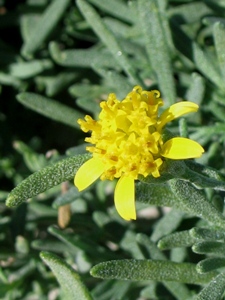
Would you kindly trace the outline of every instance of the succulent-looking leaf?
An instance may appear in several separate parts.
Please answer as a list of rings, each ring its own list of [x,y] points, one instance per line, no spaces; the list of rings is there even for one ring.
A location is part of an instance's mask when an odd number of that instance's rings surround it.
[[[89,3],[84,0],[77,0],[77,4],[81,12],[84,16],[87,21],[95,32],[110,51],[113,55],[116,61],[118,61],[121,66],[124,70],[124,71],[130,78],[134,84],[139,84],[143,86],[144,84],[140,78],[139,79],[125,52],[121,46],[118,40],[114,35],[107,27],[96,11]]]
[[[92,297],[82,282],[79,275],[68,265],[61,259],[59,257],[48,252],[41,252],[40,256],[45,263],[50,267],[57,279],[61,286],[63,293],[63,299],[68,300],[76,299],[83,300],[90,300],[94,299]]]
[[[169,181],[169,185],[171,189],[174,194],[179,200],[179,204],[182,209],[187,212],[191,213],[204,219],[217,226],[224,228],[225,224],[225,220],[224,216],[220,213],[218,211],[206,198],[205,194],[200,190],[196,189],[192,184],[186,181],[182,180],[173,179]]]
[[[199,294],[196,298],[196,300],[218,300],[222,299],[225,289],[225,273],[222,273],[218,275],[199,293]]]
[[[155,243],[152,242],[147,235],[142,234],[138,234],[136,238],[138,242],[141,246],[145,248],[144,250],[146,251],[150,258],[158,260],[166,260],[166,256],[159,250]],[[164,281],[163,283],[168,290],[172,293],[177,300],[181,300],[190,298],[191,297],[191,293],[185,284],[184,284],[180,282],[174,282]]]
[[[197,272],[199,272],[201,274],[207,273],[215,270],[220,268],[224,268],[225,266],[225,258],[223,257],[210,257],[200,261],[197,265],[196,268]]]
[[[177,232],[173,233],[162,238],[158,243],[158,247],[163,250],[168,249],[179,247],[185,247],[193,245],[196,240],[196,239],[191,236],[189,230],[184,230],[186,231]]]
[[[207,254],[220,255],[224,256],[225,254],[225,246],[224,242],[216,241],[202,241],[195,243],[192,248],[193,252],[200,254]]]
[[[104,279],[117,279],[137,281],[151,280],[162,281],[174,281],[193,284],[201,284],[206,283],[215,276],[216,273],[211,272],[203,275],[197,272],[195,264],[187,263],[176,263],[171,261],[151,260],[140,260],[129,259],[125,260],[114,260],[106,262],[101,263],[95,266],[91,270],[91,274],[92,276]]]
[[[162,16],[161,16],[157,2],[158,1],[139,0],[138,2],[139,21],[143,29],[143,33],[146,45],[146,51],[150,62],[155,72],[157,77],[158,83],[162,92],[167,98],[169,104],[173,104],[176,97],[174,81],[169,48],[167,41],[167,37],[165,33],[165,28],[163,28]],[[167,31],[169,31],[169,27],[167,27]]]
[[[223,230],[218,230],[205,228],[195,227],[190,230],[190,235],[194,238],[198,239],[199,240],[225,240],[225,234]]]
[[[78,129],[77,119],[82,118],[83,114],[57,101],[50,99],[47,98],[34,93],[29,93],[25,92],[18,95],[17,96],[18,101],[27,107],[41,114],[54,120],[73,127]]]
[[[70,0],[63,0],[65,1],[58,0],[54,0],[49,5],[42,15],[40,19],[33,29],[31,35],[28,40],[24,42],[22,49],[22,54],[28,58],[32,57],[35,51],[37,51],[42,44],[48,37],[60,19],[63,15],[70,2]]]
[[[65,181],[73,179],[74,176],[79,167],[90,157],[87,153],[84,155],[79,155],[67,158],[60,161],[54,164],[40,170],[34,173],[24,180],[16,187],[10,192],[6,201],[6,205],[10,207],[18,205],[22,202],[43,192]]]

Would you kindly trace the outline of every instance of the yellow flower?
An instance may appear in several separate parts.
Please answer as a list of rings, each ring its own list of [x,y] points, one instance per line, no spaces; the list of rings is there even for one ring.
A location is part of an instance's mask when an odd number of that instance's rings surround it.
[[[137,180],[139,175],[147,176],[151,175],[156,178],[160,176],[160,169],[165,158],[174,159],[183,159],[196,158],[201,156],[204,150],[197,142],[186,138],[176,137],[169,140],[164,143],[162,137],[162,128],[169,122],[185,114],[198,111],[198,105],[192,102],[185,101],[174,104],[167,109],[158,117],[158,110],[163,104],[159,91],[155,90],[151,91],[143,91],[140,86],[135,86],[131,92],[122,101],[118,101],[115,94],[110,94],[107,100],[100,103],[101,110],[98,121],[93,120],[89,115],[85,116],[85,120],[78,119],[78,122],[84,132],[92,131],[91,136],[84,140],[94,145],[86,148],[92,154],[92,158],[83,164],[76,173],[74,181],[75,185],[80,191],[86,188],[99,178],[103,180],[112,180],[119,177],[115,190],[114,199],[116,208],[121,217],[127,220],[136,219],[135,200],[135,180]]]

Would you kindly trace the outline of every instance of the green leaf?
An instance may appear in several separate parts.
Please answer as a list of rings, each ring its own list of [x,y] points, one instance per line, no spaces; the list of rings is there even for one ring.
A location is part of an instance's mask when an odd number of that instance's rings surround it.
[[[151,205],[160,206],[176,207],[176,208],[180,209],[179,203],[178,199],[171,190],[167,183],[151,184],[146,184],[142,182],[140,182],[136,184],[136,201],[137,201]]]
[[[196,298],[196,300],[221,300],[224,294],[225,288],[225,273],[222,273],[218,275],[200,292]]]
[[[91,295],[86,288],[81,280],[79,275],[68,265],[61,259],[59,257],[48,252],[41,252],[40,255],[41,259],[50,267],[57,279],[62,289],[63,293],[63,299],[68,300],[74,299],[85,300],[89,300],[93,299]]]
[[[207,258],[201,261],[197,264],[196,269],[198,272],[202,274],[213,271],[220,268],[224,268],[225,266],[225,258],[223,257],[209,257],[211,258]]]
[[[75,239],[64,232],[53,226],[51,226],[48,228],[48,232],[59,239],[59,240],[63,242],[63,244],[68,246],[71,251],[72,251],[75,256],[80,249],[85,249],[85,248],[81,242],[79,236],[75,236],[77,237]]]
[[[194,238],[204,240],[223,240],[225,239],[225,235],[224,231],[220,230],[211,229],[207,228],[203,228],[195,227],[197,228],[192,228],[190,231],[190,233]]]
[[[213,14],[213,10],[206,4],[207,3],[194,1],[190,0],[191,3],[185,3],[188,1],[183,1],[182,5],[175,5],[170,7],[168,11],[169,16],[176,19],[176,17],[179,21],[179,24],[185,24],[199,22],[199,20],[206,16],[206,15],[210,15]]]
[[[76,128],[80,128],[78,124],[77,123],[77,119],[82,118],[85,116],[81,113],[59,102],[44,97],[37,94],[25,92],[17,95],[17,100],[25,106],[45,116],[54,120],[73,127]]]
[[[162,23],[162,16],[160,12],[156,1],[143,0],[139,0],[138,3],[139,17],[139,21],[142,25],[145,42],[145,45],[149,60],[156,74],[157,79],[162,93],[164,98],[168,101],[167,105],[175,103],[176,96],[174,80],[172,67],[171,62],[170,51],[164,29]]]
[[[178,200],[180,208],[182,207],[182,210],[204,219],[218,227],[224,228],[225,223],[225,219],[223,215],[217,211],[217,210],[207,199],[203,191],[197,189],[190,183],[186,181],[174,179],[169,181],[169,185],[174,194]]]
[[[79,155],[72,157],[67,158],[60,161],[54,164],[40,170],[31,175],[26,179],[24,180],[16,187],[10,192],[6,201],[6,205],[10,207],[18,205],[22,202],[43,192],[65,181],[73,179],[73,178],[76,173],[78,169],[89,157],[88,153],[87,155]]]
[[[0,72],[0,83],[4,85],[7,85],[12,86],[16,88],[20,88],[20,87],[24,88],[25,84],[22,81],[15,77],[10,75],[3,72]]]
[[[200,72],[204,74],[204,76],[223,90],[224,90],[224,84],[223,80],[215,63],[207,53],[181,29],[179,24],[173,19],[171,23],[172,27],[172,31],[174,40],[174,43],[178,51],[179,51],[193,62],[195,66]]]
[[[51,42],[49,46],[49,50],[52,57],[55,61],[57,63],[60,65],[72,68],[76,67],[87,68],[89,69],[91,66],[96,64],[106,68],[112,68],[117,70],[121,70],[120,66],[109,51],[110,50],[100,47],[95,47],[87,49],[72,49],[61,51],[60,47],[56,42]]]
[[[201,175],[208,177],[217,181],[219,181],[223,183],[221,184],[225,183],[225,175],[223,174],[219,171],[211,167],[202,165],[190,160],[185,162],[188,167],[193,171],[200,174]]]
[[[37,85],[41,87],[46,89],[46,95],[49,97],[53,97],[73,83],[81,76],[81,72],[77,72],[73,70],[66,70],[63,72],[61,72],[56,75],[52,76],[48,76],[42,75],[44,76],[39,76],[35,78]]]
[[[184,213],[175,210],[171,210],[171,211],[165,214],[157,223],[151,236],[151,240],[154,241],[156,241],[177,229],[184,217]]]
[[[20,141],[15,141],[13,144],[14,148],[23,156],[26,166],[28,167],[30,171],[34,172],[37,171],[46,166],[47,162],[45,155],[36,153],[32,148],[28,146],[24,143]]]
[[[185,97],[188,101],[192,101],[198,104],[199,106],[202,102],[204,97],[205,91],[205,82],[204,78],[197,73],[192,73],[192,80],[191,84],[186,93]],[[195,115],[195,120],[196,118],[196,113]],[[193,122],[193,119],[192,120]]]
[[[190,138],[197,141],[202,145],[204,145],[214,138],[216,136],[223,136],[224,134],[225,128],[225,124],[217,122],[215,125],[207,126],[202,126],[195,132],[190,134]]]
[[[218,190],[225,191],[225,182],[216,180],[213,178],[208,177],[200,174],[201,173],[193,172],[192,170],[186,169],[185,173],[184,174],[181,178],[182,179],[187,180],[192,183],[198,188],[213,188]]]
[[[188,230],[185,231],[177,232],[166,236],[161,239],[160,240],[158,243],[158,247],[163,250],[170,249],[178,247],[185,247],[192,246],[196,240],[196,239],[191,236]]]
[[[110,1],[94,0],[88,0],[102,10],[108,13],[109,13],[117,18],[121,19],[128,22],[133,23],[135,19],[135,11],[133,10],[131,5],[126,4],[123,2],[119,0]]]
[[[200,284],[207,283],[216,273],[209,273],[201,275],[196,270],[195,264],[187,263],[176,263],[171,261],[149,260],[140,260],[128,259],[126,260],[114,260],[106,262],[101,263],[95,266],[91,270],[91,274],[92,276],[104,279],[117,279],[137,281],[153,280],[160,281],[173,281],[194,284]]]
[[[129,295],[131,291],[132,294],[132,282],[124,281],[118,281],[110,280],[106,281],[103,281],[98,283],[92,291],[92,294],[95,300],[117,300],[121,299],[125,300],[129,300]]]
[[[166,256],[161,252],[155,244],[149,238],[149,237],[143,234],[138,234],[136,239],[141,246],[144,247],[145,252],[147,253],[150,258],[157,260],[167,260]],[[188,299],[191,295],[191,294],[187,287],[183,284],[179,282],[174,282],[164,281],[163,283],[165,286],[176,298],[178,300]]]
[[[200,254],[211,254],[223,256],[225,255],[225,244],[224,242],[214,241],[202,241],[195,244],[194,244],[192,248],[193,252]]]
[[[63,0],[65,1],[57,0],[53,0],[49,5],[45,11],[40,18],[38,23],[36,24],[35,25],[30,36],[28,40],[25,41],[23,45],[21,50],[22,54],[23,55],[28,58],[32,57],[35,52],[37,51],[50,35],[52,31],[60,20],[71,1],[69,0]]]
[[[175,178],[191,182],[195,186],[200,189],[205,188],[212,188],[223,191],[225,190],[225,177],[219,172],[213,169],[208,167],[204,167],[194,162],[186,162],[183,160],[167,160],[164,164],[164,170],[159,178],[153,178],[151,175],[143,179],[139,178],[143,181],[147,183],[156,183],[165,180],[165,181],[170,179]]]
[[[81,250],[85,253],[91,257],[99,260],[99,255],[101,256],[101,260],[103,257],[107,258],[107,252],[105,248],[99,245],[93,240],[83,237],[77,235],[73,237],[52,226],[48,228],[48,230],[51,234],[55,236],[65,244],[67,244],[70,248],[73,253],[76,253]],[[87,225],[87,220],[86,223]]]
[[[119,42],[113,34],[107,27],[106,25],[92,6],[88,4],[85,0],[77,0],[77,4],[81,12],[84,16],[91,27],[109,50],[111,52],[115,59],[123,69],[125,73],[129,76],[133,84],[137,85],[138,84],[144,87],[144,83],[140,79],[133,68],[131,63],[122,47]]]
[[[167,260],[166,256],[165,255],[157,246],[147,235],[141,233],[136,235],[136,239],[139,245],[140,246],[144,247],[146,255],[145,254],[145,258],[150,258],[156,260]]]
[[[97,65],[93,65],[93,68],[97,74],[99,74],[105,81],[105,85],[108,86],[107,90],[110,91],[112,91],[117,95],[118,99],[123,99],[125,95],[129,93],[133,88],[133,86],[127,79],[124,75],[120,74],[117,72],[112,70],[112,71],[105,70],[104,68],[100,67],[96,64]]]
[[[53,64],[51,61],[51,60],[46,59],[44,60],[35,60],[28,62],[19,62],[9,65],[9,73],[13,76],[20,79],[26,79],[32,77],[33,77],[46,70],[52,69],[53,68]]]
[[[74,186],[75,187],[71,187],[67,192],[60,195],[55,199],[53,203],[53,207],[57,209],[58,208],[67,204],[71,203],[77,199],[77,198],[81,197],[82,193],[83,192],[79,192],[77,188]]]
[[[42,251],[50,251],[56,253],[62,254],[69,251],[67,245],[60,242],[59,241],[43,240],[41,240],[37,239],[32,241],[31,246],[34,249]]]
[[[28,262],[20,268],[15,271],[14,272],[10,274],[10,282],[18,281],[22,279],[23,280],[27,277],[31,275],[31,274],[35,272],[36,266],[37,268],[35,261],[33,260],[31,260]]]
[[[221,22],[216,22],[213,26],[213,33],[215,44],[216,51],[220,69],[223,78],[225,78],[225,56],[224,52],[225,42],[225,28],[224,26],[225,24]]]
[[[218,120],[218,121],[223,122],[224,122],[224,117],[225,111],[224,104],[222,105],[219,103],[214,102],[216,101],[210,101],[206,107],[205,105],[205,110],[213,114]]]
[[[143,252],[142,252],[138,243],[136,240],[136,234],[133,232],[129,230],[127,230],[124,234],[124,235],[120,243],[120,248],[121,248],[127,252],[130,253],[131,256],[137,259],[143,259],[145,258]]]

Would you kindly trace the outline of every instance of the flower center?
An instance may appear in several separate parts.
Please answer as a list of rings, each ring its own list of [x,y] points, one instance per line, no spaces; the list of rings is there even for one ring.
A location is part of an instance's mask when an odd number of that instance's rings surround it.
[[[123,176],[123,175],[137,179],[139,175],[147,176],[151,174],[155,177],[160,177],[159,168],[163,162],[159,154],[162,144],[161,133],[157,129],[158,113],[158,109],[163,103],[159,92],[155,90],[149,92],[143,91],[141,87],[137,86],[121,101],[117,100],[115,94],[110,94],[107,100],[100,104],[102,110],[100,113],[98,121],[93,120],[90,116],[86,116],[85,120],[79,120],[79,124],[84,132],[91,131],[91,136],[84,140],[94,145],[86,149],[93,153],[93,157],[101,159],[105,166],[105,170],[100,179],[107,179],[111,180]]]

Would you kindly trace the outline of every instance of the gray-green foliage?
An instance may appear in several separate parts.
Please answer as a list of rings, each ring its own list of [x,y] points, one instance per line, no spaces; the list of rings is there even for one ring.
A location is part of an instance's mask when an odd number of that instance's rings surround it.
[[[0,92],[2,108],[0,112],[1,133],[0,138],[0,178],[3,184],[0,189],[0,298],[4,300],[15,299],[49,299],[50,295],[56,299],[87,299],[110,300],[157,299],[200,300],[223,299],[225,292],[225,233],[224,203],[225,179],[224,171],[225,111],[224,60],[225,38],[225,1],[159,0],[115,0],[111,1],[91,0],[27,0],[12,4],[3,0],[0,4]],[[80,193],[73,185],[73,178],[77,170],[90,156],[85,150],[84,135],[79,129],[77,121],[87,113],[97,117],[100,102],[113,92],[121,100],[135,85],[142,85],[146,90],[159,89],[167,107],[183,98],[196,103],[201,107],[196,114],[169,125],[165,135],[178,135],[191,138],[201,143],[207,152],[197,161],[164,161],[162,174],[159,178],[143,177],[136,183],[136,198],[138,217],[135,222],[125,222],[118,216],[113,204],[114,182],[99,181],[88,189]],[[59,228],[57,219],[64,218],[67,214],[70,218],[68,228]]]

